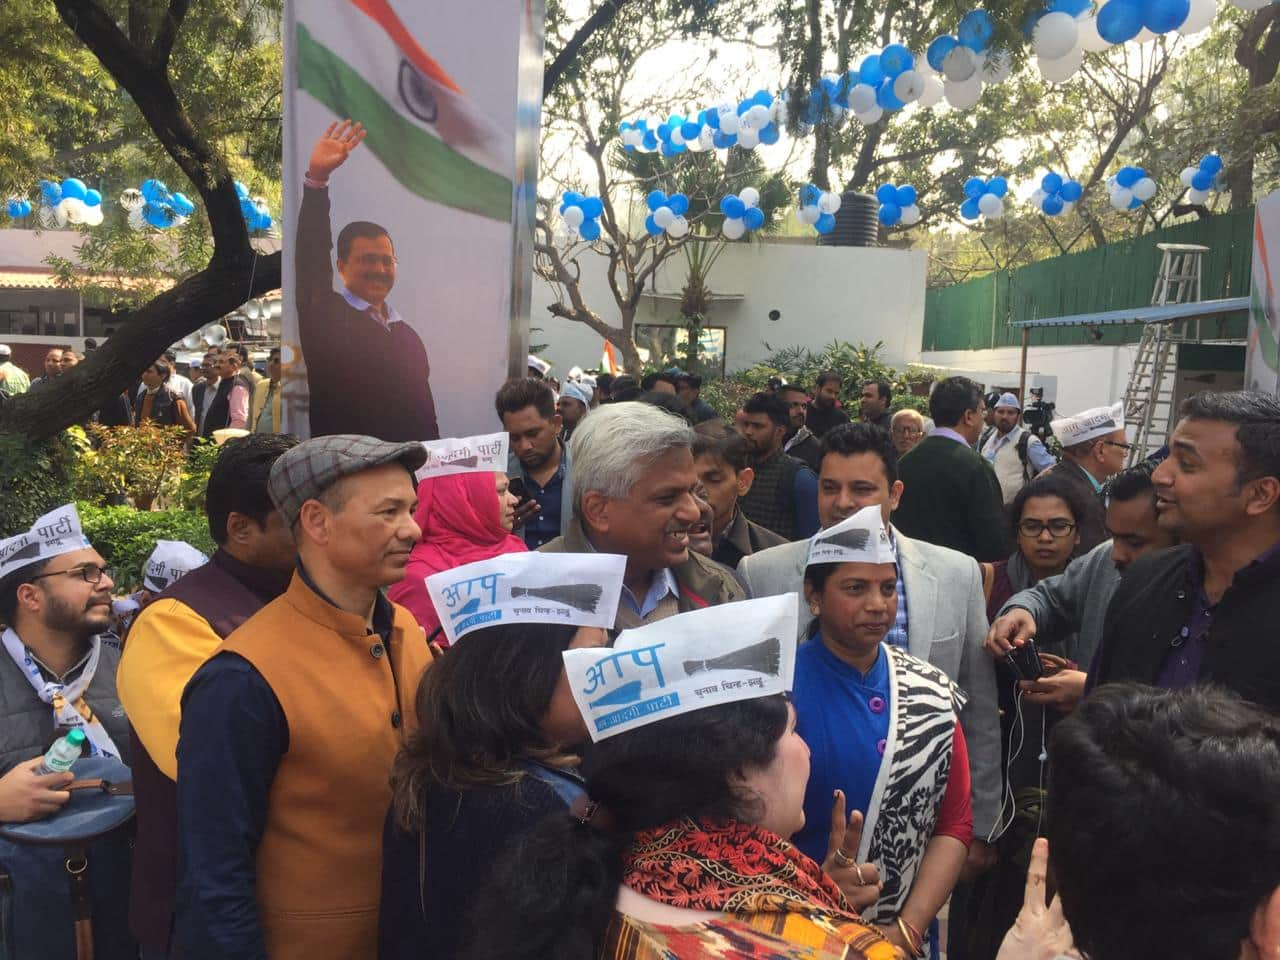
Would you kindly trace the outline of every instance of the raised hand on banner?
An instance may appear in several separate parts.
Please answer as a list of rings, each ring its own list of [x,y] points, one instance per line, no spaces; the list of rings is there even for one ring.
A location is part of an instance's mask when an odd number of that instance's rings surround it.
[[[364,139],[366,132],[361,123],[348,119],[331,123],[322,137],[317,140],[310,157],[307,174],[312,180],[327,181],[332,172],[344,163],[349,155]]]
[[[855,859],[861,839],[864,821],[863,814],[855,810],[845,819],[845,796],[843,791],[835,790],[833,799],[827,855],[822,864],[823,871],[836,882],[853,908],[859,912],[879,900],[882,885],[878,869],[871,863],[858,864]]]

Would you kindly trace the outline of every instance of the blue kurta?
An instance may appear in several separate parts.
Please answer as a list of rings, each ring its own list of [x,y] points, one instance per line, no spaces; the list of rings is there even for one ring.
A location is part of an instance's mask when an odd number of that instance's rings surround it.
[[[816,633],[797,652],[793,696],[797,719],[797,730],[811,750],[811,771],[804,800],[805,826],[792,840],[805,853],[820,864],[826,856],[834,790],[841,789],[846,797],[846,813],[867,810],[881,766],[890,722],[890,666],[883,647],[866,677],[830,652]]]

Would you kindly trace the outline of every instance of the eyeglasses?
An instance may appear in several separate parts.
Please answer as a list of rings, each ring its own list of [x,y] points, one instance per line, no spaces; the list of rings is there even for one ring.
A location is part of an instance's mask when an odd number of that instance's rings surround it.
[[[107,573],[107,568],[90,563],[60,571],[48,572],[31,577],[29,581],[33,581],[49,577],[62,575],[79,576],[87,583],[95,585],[99,583]]]
[[[922,432],[920,429],[912,427],[892,427],[891,430],[892,434],[898,436],[917,436]]]
[[[1075,529],[1077,525],[1073,522],[1062,519],[1054,519],[1046,523],[1033,519],[1019,521],[1018,529],[1021,534],[1029,538],[1037,538],[1047,529],[1053,538],[1063,538],[1069,536]]]
[[[362,266],[371,268],[380,266],[387,268],[394,267],[398,262],[396,257],[392,255],[382,255],[367,253],[356,258],[358,263]]]
[[[1120,447],[1127,452],[1132,448],[1132,444],[1125,442],[1119,442],[1107,440],[1100,441],[1105,445]]]

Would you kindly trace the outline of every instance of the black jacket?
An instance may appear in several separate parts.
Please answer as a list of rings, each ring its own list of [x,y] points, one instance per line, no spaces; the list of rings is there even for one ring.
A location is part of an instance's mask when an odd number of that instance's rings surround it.
[[[1080,544],[1076,555],[1081,556],[1109,538],[1105,523],[1105,510],[1100,492],[1096,490],[1087,472],[1077,464],[1065,458],[1044,473],[1065,479],[1077,488],[1080,497],[1087,507],[1083,517],[1079,518],[1078,529]]]
[[[1193,547],[1184,545],[1142,556],[1126,569],[1108,608],[1102,642],[1091,681],[1096,684],[1127,680],[1153,685],[1165,659],[1191,613],[1200,586],[1189,572]],[[1200,680],[1222,685],[1243,697],[1280,712],[1280,645],[1275,638],[1275,626],[1280,616],[1280,556],[1274,556],[1240,570],[1214,609],[1213,624],[1206,637]]]

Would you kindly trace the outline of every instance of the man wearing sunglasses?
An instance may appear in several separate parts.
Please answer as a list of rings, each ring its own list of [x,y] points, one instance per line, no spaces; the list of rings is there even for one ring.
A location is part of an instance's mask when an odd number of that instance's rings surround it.
[[[0,661],[0,822],[27,822],[55,815],[69,800],[73,773],[38,775],[44,752],[71,728],[81,729],[86,738],[85,753],[128,761],[128,727],[115,688],[119,649],[98,637],[111,627],[111,581],[102,558],[83,535],[74,505],[68,504],[40,517],[30,529],[0,542],[0,620],[5,624]],[[14,925],[0,924],[0,956],[76,956],[74,928],[67,889],[66,852],[57,846],[37,847],[0,839],[0,870],[15,901],[9,906]],[[135,950],[126,926],[129,859],[126,838],[113,834],[91,844],[94,946],[99,957],[120,958]]]
[[[429,379],[429,358],[419,335],[388,299],[396,280],[397,262],[393,242],[386,229],[370,221],[352,221],[339,230],[336,245],[336,263],[340,289],[335,291],[332,265],[329,179],[365,137],[360,123],[334,123],[314,145],[305,178],[296,236],[296,294],[301,350],[308,377],[310,435],[359,434],[391,441],[430,441],[440,437]]]
[[[1078,486],[1088,505],[1088,510],[1079,520],[1080,554],[1087,552],[1107,539],[1101,489],[1108,479],[1122,470],[1131,445],[1126,439],[1123,403],[1118,402],[1110,406],[1093,408],[1052,422],[1051,429],[1063,447],[1063,460],[1051,469],[1054,474],[1066,477]]]

